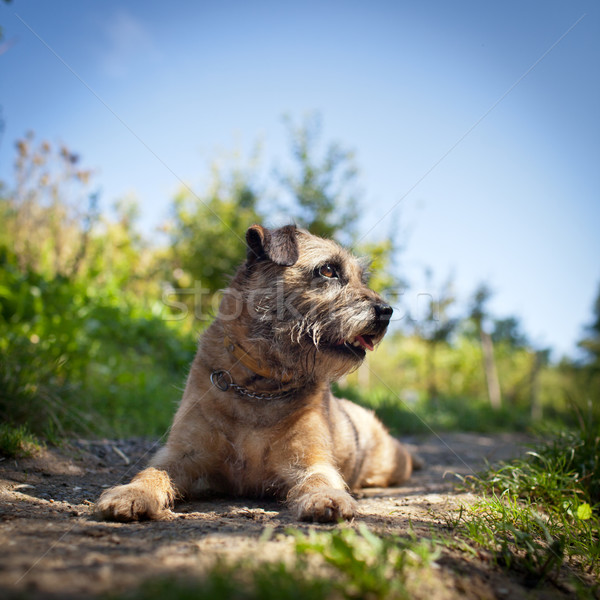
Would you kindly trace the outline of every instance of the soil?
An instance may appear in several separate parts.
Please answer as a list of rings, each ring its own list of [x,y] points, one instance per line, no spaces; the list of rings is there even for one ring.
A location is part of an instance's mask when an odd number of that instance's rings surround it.
[[[0,460],[0,598],[85,598],[132,589],[148,579],[163,575],[199,576],[219,558],[234,560],[254,555],[260,543],[260,558],[278,560],[292,551],[290,537],[283,535],[290,526],[326,530],[339,526],[295,523],[286,507],[275,501],[232,498],[214,498],[177,505],[169,520],[126,524],[95,521],[92,505],[104,488],[128,481],[146,462],[157,444],[143,439],[91,441],[75,440],[60,449],[47,449],[34,458]],[[447,519],[462,504],[473,501],[474,497],[456,489],[457,476],[471,475],[483,468],[485,461],[505,460],[523,451],[527,436],[510,434],[487,435],[454,433],[407,441],[424,461],[426,467],[416,472],[409,483],[401,488],[364,490],[359,496],[361,515],[350,526],[363,522],[374,531],[406,534],[411,526],[418,536],[429,537],[438,529],[448,536]],[[485,550],[473,553],[447,548],[435,564],[444,592],[432,597],[461,598],[567,598],[573,590],[563,584],[546,584],[545,588],[528,589],[521,574],[500,569]]]

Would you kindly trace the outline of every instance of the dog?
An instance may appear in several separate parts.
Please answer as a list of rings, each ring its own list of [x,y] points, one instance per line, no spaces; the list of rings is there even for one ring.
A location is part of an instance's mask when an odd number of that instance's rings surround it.
[[[386,487],[407,481],[414,465],[409,451],[390,435],[373,413],[349,401],[332,396],[330,383],[359,366],[365,357],[384,337],[393,309],[367,285],[367,272],[362,262],[332,240],[320,238],[292,225],[271,230],[255,224],[246,231],[247,259],[224,292],[216,318],[202,335],[166,445],[160,449],[148,465],[127,484],[105,490],[96,504],[96,516],[107,520],[130,521],[167,518],[175,500],[211,493],[259,497],[269,496],[285,500],[297,520],[324,522],[351,520],[358,514],[357,504],[350,492],[365,487]]]

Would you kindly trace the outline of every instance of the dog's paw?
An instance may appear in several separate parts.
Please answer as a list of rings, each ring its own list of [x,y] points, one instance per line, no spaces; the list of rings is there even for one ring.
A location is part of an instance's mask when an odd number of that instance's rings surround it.
[[[94,512],[95,517],[102,520],[106,520],[126,522],[145,520],[158,520],[166,518],[169,514],[170,498],[168,494],[154,490],[148,490],[145,486],[138,483],[129,483],[131,484],[117,486],[106,490],[97,501]]]
[[[297,518],[302,521],[331,522],[337,522],[341,520],[352,520],[359,510],[355,500],[345,491],[332,488],[323,488],[303,495],[295,501],[295,506]]]

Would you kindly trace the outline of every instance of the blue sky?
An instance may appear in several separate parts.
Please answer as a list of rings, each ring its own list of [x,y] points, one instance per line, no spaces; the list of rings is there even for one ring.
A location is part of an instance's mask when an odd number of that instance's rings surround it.
[[[84,165],[96,169],[104,207],[127,194],[135,193],[143,208],[143,227],[149,234],[166,219],[170,200],[183,181],[201,191],[207,182],[209,162],[228,149],[248,154],[259,139],[266,170],[288,154],[282,116],[286,112],[297,120],[312,110],[322,115],[324,139],[339,141],[356,152],[365,209],[360,228],[372,240],[398,222],[405,249],[396,260],[413,285],[404,300],[414,308],[419,293],[429,292],[423,274],[430,267],[438,284],[453,275],[458,298],[464,303],[479,281],[487,281],[496,292],[491,307],[497,316],[518,315],[535,344],[553,346],[560,353],[571,352],[587,321],[600,279],[600,11],[597,1],[422,2],[300,2],[119,2],[15,1],[0,7],[5,46],[0,57],[0,102],[5,127],[0,143],[0,179],[11,182],[14,140],[33,129],[38,137],[64,143],[82,155]]]

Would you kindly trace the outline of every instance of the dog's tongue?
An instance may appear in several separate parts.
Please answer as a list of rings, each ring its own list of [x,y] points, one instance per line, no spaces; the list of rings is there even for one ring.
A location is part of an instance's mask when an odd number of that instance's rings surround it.
[[[375,350],[370,336],[366,335],[364,336],[358,335],[357,337],[356,335],[356,340],[360,343],[363,348],[367,350],[371,351]]]

